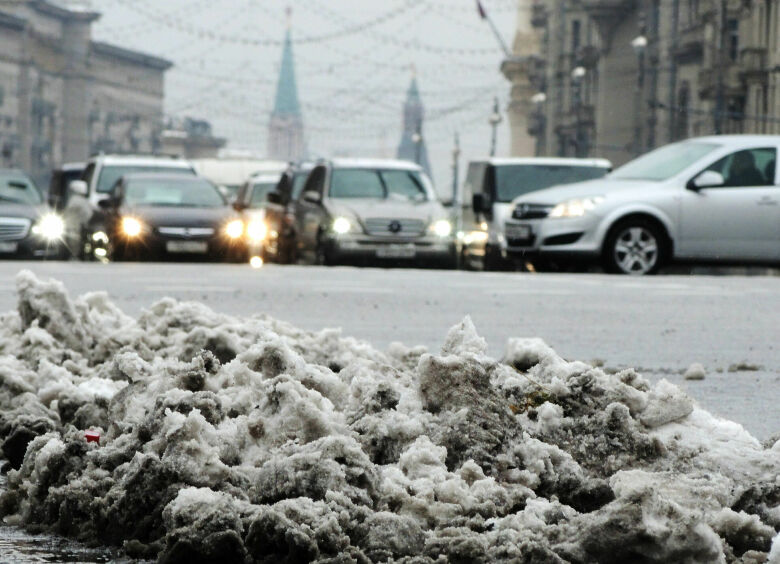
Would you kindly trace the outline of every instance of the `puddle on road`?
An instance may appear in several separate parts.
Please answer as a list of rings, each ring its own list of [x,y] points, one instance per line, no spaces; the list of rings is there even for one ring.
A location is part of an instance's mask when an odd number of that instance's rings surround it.
[[[129,562],[119,557],[114,551],[107,549],[94,549],[64,538],[45,534],[31,534],[18,527],[11,527],[0,523],[0,564],[24,564],[58,562],[67,563],[83,563],[87,564],[113,562]],[[7,479],[6,475],[0,473],[0,494],[6,489]],[[4,462],[0,460],[0,468]]]

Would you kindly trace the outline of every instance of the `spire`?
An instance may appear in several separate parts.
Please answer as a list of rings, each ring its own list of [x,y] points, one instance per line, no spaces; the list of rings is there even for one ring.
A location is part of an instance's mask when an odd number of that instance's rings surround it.
[[[273,115],[282,116],[296,116],[300,115],[300,108],[295,71],[292,41],[291,34],[291,20],[292,10],[287,7],[287,28],[285,36],[281,66],[274,107]]]
[[[403,117],[404,127],[402,139],[398,149],[398,157],[418,163],[430,176],[431,173],[427,150],[423,133],[423,126],[425,115],[417,80],[416,69],[412,66],[412,75],[410,85],[407,91],[407,98],[404,106]]]

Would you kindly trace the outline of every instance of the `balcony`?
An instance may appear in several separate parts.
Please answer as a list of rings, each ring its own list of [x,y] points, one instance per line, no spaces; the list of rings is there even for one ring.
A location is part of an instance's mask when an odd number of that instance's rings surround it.
[[[543,3],[539,2],[535,2],[532,6],[531,11],[531,25],[535,28],[541,29],[547,27],[548,21],[548,12],[546,7]]]
[[[689,27],[681,31],[679,37],[674,53],[675,57],[679,63],[690,63],[702,61],[704,48],[704,25],[700,23],[699,24]]]
[[[732,64],[722,69],[722,73],[718,67],[710,67],[701,69],[698,75],[698,86],[700,97],[704,99],[714,99],[717,97],[719,88],[721,84],[721,73],[722,75],[722,83],[725,96],[738,95],[744,93],[744,88],[739,65]]]
[[[757,47],[746,48],[741,51],[740,56],[741,76],[745,81],[750,82],[767,83],[769,73],[767,53],[767,48]]]

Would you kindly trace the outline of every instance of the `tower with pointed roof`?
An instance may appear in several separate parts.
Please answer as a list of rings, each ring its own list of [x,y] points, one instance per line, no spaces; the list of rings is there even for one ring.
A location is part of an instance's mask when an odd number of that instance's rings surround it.
[[[269,123],[268,156],[274,160],[295,161],[302,160],[306,154],[303,122],[298,94],[294,62],[291,32],[291,9],[287,8],[288,23],[284,43],[282,59],[274,106]]]
[[[413,69],[412,81],[408,90],[403,115],[403,132],[397,155],[401,159],[408,160],[418,163],[431,176],[431,171],[423,130],[425,113],[421,98],[417,81],[416,74]]]

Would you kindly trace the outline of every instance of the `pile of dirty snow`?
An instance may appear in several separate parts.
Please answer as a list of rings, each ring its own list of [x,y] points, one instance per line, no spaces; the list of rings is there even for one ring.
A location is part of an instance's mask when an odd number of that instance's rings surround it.
[[[71,300],[62,285],[24,272],[18,276],[19,311],[0,315],[0,442],[10,467],[7,490],[0,499],[0,515],[9,524],[66,535],[94,544],[123,546],[130,556],[176,562],[207,560],[230,562],[651,562],[779,562],[780,554],[780,441],[762,445],[738,425],[712,416],[667,381],[654,386],[631,369],[611,375],[583,363],[565,361],[539,339],[512,339],[501,361],[486,356],[486,344],[468,318],[449,332],[440,354],[394,344],[385,354],[333,331],[310,333],[261,315],[241,319],[218,314],[199,304],[163,299],[135,319],[123,314],[102,293]],[[86,430],[100,432],[99,443],[86,441]]]

